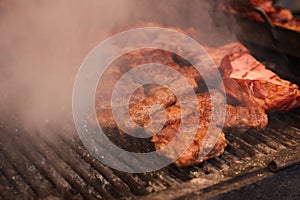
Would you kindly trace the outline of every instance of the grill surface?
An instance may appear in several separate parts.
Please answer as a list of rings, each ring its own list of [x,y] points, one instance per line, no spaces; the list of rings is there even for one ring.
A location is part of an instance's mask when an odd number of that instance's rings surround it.
[[[0,194],[3,199],[13,199],[54,197],[72,199],[104,199],[119,198],[123,199],[148,198],[178,198],[194,194],[204,197],[209,197],[228,190],[232,190],[272,175],[265,164],[274,157],[289,155],[299,151],[300,137],[300,108],[291,112],[270,114],[269,124],[265,131],[241,133],[234,131],[226,133],[228,145],[224,154],[218,158],[211,159],[199,165],[185,169],[179,169],[172,165],[155,172],[139,174],[130,174],[113,170],[105,166],[93,158],[82,145],[79,139],[75,136],[71,139],[56,131],[52,131],[40,133],[27,133],[18,129],[9,129],[2,124],[0,136]]]

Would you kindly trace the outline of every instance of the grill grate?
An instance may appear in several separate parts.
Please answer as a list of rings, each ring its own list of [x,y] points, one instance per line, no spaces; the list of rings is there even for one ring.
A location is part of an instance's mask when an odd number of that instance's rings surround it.
[[[288,153],[300,144],[300,109],[285,113],[274,113],[270,115],[268,128],[261,132],[254,132],[240,133],[236,131],[227,132],[226,136],[228,143],[224,154],[218,158],[208,160],[199,165],[184,169],[178,168],[172,165],[155,172],[139,174],[130,174],[110,169],[94,159],[82,145],[78,137],[68,138],[62,134],[52,135],[58,131],[28,134],[17,130],[10,130],[2,127],[0,134],[0,194],[3,199],[30,199],[52,197],[62,197],[68,199],[135,199],[140,197],[157,198],[176,198],[192,194],[207,195],[214,195],[216,190],[237,187],[236,183],[242,184],[256,181],[272,174],[267,169],[266,163],[272,158],[282,152]]]

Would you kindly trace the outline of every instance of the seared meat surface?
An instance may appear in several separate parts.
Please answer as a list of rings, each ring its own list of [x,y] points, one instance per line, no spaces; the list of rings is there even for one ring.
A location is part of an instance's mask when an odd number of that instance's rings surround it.
[[[171,56],[171,53],[166,51],[155,49],[141,49],[126,54],[117,59],[116,63],[120,68],[123,73],[125,73],[131,69],[132,69],[140,65],[152,63],[158,63],[166,65],[170,63],[174,63]]]
[[[208,132],[208,127],[200,123],[195,132],[190,132],[187,130],[179,130],[179,123],[175,123],[166,127],[159,132],[152,138],[152,142],[154,142],[156,149],[160,151],[163,155],[172,159],[177,158],[174,163],[176,165],[179,167],[187,167],[193,165],[198,164],[210,158],[216,157],[222,154],[226,146],[226,141],[225,136],[221,129],[216,127],[212,127]],[[199,118],[194,116],[190,116],[186,119],[189,121],[194,121],[190,123],[194,125],[195,121],[199,123]],[[170,146],[166,149],[164,148],[168,145]]]
[[[174,163],[180,167],[185,167],[197,164],[207,159],[221,155],[224,151],[226,144],[225,136],[221,128],[222,126],[227,129],[237,129],[240,131],[246,131],[250,129],[263,130],[267,125],[268,120],[267,116],[262,108],[253,106],[247,107],[227,105],[224,106],[224,97],[220,92],[213,90],[210,95],[209,93],[197,94],[196,97],[197,101],[195,105],[189,105],[195,103],[195,102],[190,101],[191,96],[187,96],[179,105],[178,101],[176,104],[166,108],[165,112],[159,112],[154,114],[152,118],[151,125],[146,127],[145,130],[148,134],[153,135],[152,141],[155,145],[156,149],[160,150],[170,143],[171,147],[160,153],[172,159],[179,157]],[[195,124],[196,120],[198,125],[196,133],[191,132],[183,130],[178,130],[183,118],[184,119],[189,121],[184,124],[188,123]],[[164,128],[156,134],[156,127],[165,119],[166,119]],[[215,113],[212,112],[212,103],[211,98],[216,99]],[[225,112],[225,119],[224,124],[220,120],[221,112]],[[213,144],[208,145],[204,143],[206,137],[211,139]],[[195,110],[193,109],[196,104],[199,116],[195,114]],[[207,151],[201,156],[199,155],[200,151]],[[185,109],[181,109],[182,104],[189,104],[184,106]],[[189,143],[191,145],[184,146]],[[195,137],[192,139],[188,137]]]
[[[204,47],[210,56],[211,60],[204,51],[200,53],[190,50],[188,59],[162,50],[150,49],[141,49],[126,54],[117,59],[105,73],[99,83],[96,95],[96,109],[98,121],[102,127],[114,127],[119,129],[121,134],[133,132],[138,128],[143,128],[147,134],[152,135],[152,141],[159,153],[175,161],[175,166],[184,167],[200,163],[210,158],[216,157],[222,154],[226,145],[225,135],[222,130],[235,129],[240,131],[255,130],[262,130],[267,126],[268,120],[266,112],[272,111],[293,109],[300,105],[300,94],[298,86],[282,79],[251,56],[246,48],[237,42],[217,48]],[[166,68],[154,67],[149,70],[137,71],[134,75],[130,75],[126,82],[120,84],[119,97],[112,99],[113,89],[123,75],[131,70],[136,70],[139,65],[150,63],[164,64]],[[169,45],[169,37],[161,34],[158,38],[153,38],[153,42]],[[122,98],[130,94],[129,88],[137,88],[129,100]],[[225,89],[222,88],[216,78],[221,73]],[[216,85],[208,92],[206,83]],[[190,60],[197,65],[194,66],[185,59]],[[178,42],[186,42],[181,37]],[[190,30],[190,34],[194,35],[194,30]],[[164,85],[156,84],[163,81]],[[151,84],[144,85],[145,81]],[[115,112],[113,117],[112,107]],[[188,52],[179,52],[183,54]]]
[[[249,52],[247,48],[240,43],[229,43],[231,44],[224,45],[220,47],[216,48],[205,47],[205,48],[209,55],[216,65],[217,66],[219,67],[221,64],[222,59],[227,55],[229,55],[235,53]]]
[[[256,60],[254,57],[247,53],[241,53],[237,54],[232,54],[224,57],[220,68],[224,71],[224,77],[223,81],[225,85],[225,91],[228,97],[235,102],[245,106],[256,105],[267,111],[280,111],[294,109],[300,105],[300,92],[297,85],[282,79],[270,70],[266,69],[264,65]]]
[[[99,122],[102,127],[116,127],[116,123],[112,114],[112,106],[119,109],[123,108],[127,105],[122,96],[130,94],[130,91],[127,90],[127,88],[132,87],[139,87],[131,96],[129,103],[131,105],[133,105],[145,98],[144,92],[144,88],[139,84],[131,80],[127,81],[126,84],[122,84],[118,85],[122,88],[122,94],[118,94],[118,98],[114,98],[113,105],[111,100],[112,94],[114,87],[118,80],[121,75],[120,71],[116,70],[109,70],[105,72],[103,77],[101,80],[96,92],[96,100],[95,98],[96,103],[95,107]]]
[[[150,96],[146,98],[142,101],[134,105],[134,106],[130,108],[130,114],[132,118],[135,123],[141,126],[147,125],[150,121],[150,109],[152,113],[167,107],[175,103],[176,101],[176,97],[172,92],[172,91],[167,88],[161,87],[162,88],[157,88]]]
[[[254,106],[242,107],[244,106],[238,106],[226,105],[226,116],[225,121],[223,127],[229,129],[236,129],[240,131],[246,131],[250,129],[253,130],[264,130],[268,123],[268,118],[265,112],[262,108]]]
[[[222,127],[228,129],[237,129],[241,131],[246,131],[250,129],[259,130],[263,130],[267,126],[268,120],[267,116],[265,112],[262,108],[255,106],[250,106],[246,107],[242,106],[235,106],[224,104],[225,97],[221,93],[216,90],[212,90],[212,91],[196,95],[197,102],[191,102],[192,96],[188,95],[185,98],[179,105],[178,101],[176,104],[166,108],[165,112],[160,112],[154,113],[152,119],[151,124],[145,129],[149,134],[153,134],[156,126],[159,124],[165,119],[165,126],[176,123],[180,123],[182,117],[186,117],[190,115],[197,115],[197,112],[203,124],[209,125],[211,123],[219,127]],[[212,108],[212,104],[211,97],[215,100],[216,105],[214,105],[214,114]],[[224,121],[220,121],[222,116],[224,117]]]
[[[190,87],[195,90],[199,87],[196,81],[199,77],[195,71],[189,70],[191,67],[181,67],[172,60],[170,53],[165,51],[152,49],[142,49],[123,55],[112,64],[105,72],[101,78],[97,89],[96,98],[96,109],[99,122],[102,127],[117,127],[111,111],[112,106],[121,112],[125,112],[126,101],[122,97],[127,95],[131,92],[127,88],[138,88],[133,94],[130,99],[130,112],[133,117],[142,113],[148,114],[148,110],[155,105],[161,105],[162,107],[166,107],[165,102],[166,104],[167,98],[164,103],[160,101],[167,97],[168,94],[170,103],[176,102],[172,94],[164,87],[155,85],[154,87],[148,88],[149,91],[147,100],[143,101],[145,97],[144,88],[141,83],[145,81],[156,82],[161,81],[167,84],[165,85],[176,89],[178,94],[182,94],[187,93],[187,89]],[[114,88],[124,73],[142,64],[148,64],[151,63],[156,63],[163,64],[169,67],[170,69],[157,68],[157,69],[150,71],[142,71],[138,72],[123,84],[122,83],[118,85],[121,89],[122,94],[119,94],[117,99],[113,99],[113,106],[112,103],[112,95]],[[133,120],[139,124],[145,124],[146,117],[139,120]],[[188,84],[187,86],[183,80],[179,78],[181,71]],[[176,70],[178,74],[169,72],[171,70]],[[120,121],[124,121],[128,122],[125,118]],[[131,125],[129,123],[125,126]],[[129,127],[128,130],[132,130]],[[137,110],[142,108],[142,110]]]

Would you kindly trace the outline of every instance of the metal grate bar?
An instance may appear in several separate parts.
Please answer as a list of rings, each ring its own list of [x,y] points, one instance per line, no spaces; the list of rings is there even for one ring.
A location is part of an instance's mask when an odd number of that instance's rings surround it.
[[[112,186],[113,193],[117,193],[121,197],[128,197],[133,198],[133,194],[130,191],[130,190],[129,186],[122,181],[116,174],[114,174],[112,170],[107,167],[103,165],[90,155],[88,151],[84,148],[82,146],[79,142],[74,139],[70,140],[69,140],[63,136],[60,136],[64,142],[78,154],[83,160],[87,162],[95,168],[98,172],[102,174],[105,179],[109,181]]]
[[[250,144],[246,141],[239,137],[239,135],[242,135],[243,133],[238,135],[238,136],[229,133],[227,137],[228,140],[235,141],[239,143],[240,143],[240,145],[243,149],[245,151],[253,158],[256,157],[261,157],[265,155],[261,152],[257,150],[259,149],[253,147],[256,147]]]
[[[15,187],[20,193],[24,198],[31,197],[35,197],[35,194],[31,188],[23,179],[20,175],[15,169],[9,162],[1,151],[0,152],[1,167],[0,172],[1,170],[3,175],[4,174],[7,179],[12,181],[13,182]]]
[[[26,139],[27,138],[21,137],[19,137],[14,139],[14,143],[17,144],[27,157],[41,172],[54,186],[59,192],[59,196],[63,198],[70,198],[76,196],[77,191],[75,191],[69,183],[62,177],[60,173],[58,173],[54,167],[48,163],[46,158],[35,150]],[[78,196],[80,196],[79,193]]]
[[[226,150],[233,155],[241,159],[246,161],[249,156],[249,154],[241,150],[240,148],[243,148],[237,145],[239,144],[233,143],[232,144],[229,140],[227,143]]]
[[[204,161],[202,164],[202,166],[205,172],[205,174],[218,173],[219,173],[219,171],[218,167],[214,166],[214,165],[207,161]]]
[[[161,189],[165,189],[167,188],[161,181],[156,179],[154,175],[154,173],[140,173],[142,174],[138,174],[139,178],[140,178],[144,181],[146,182],[148,187],[147,187],[149,192],[153,192],[163,190]]]
[[[243,140],[249,144],[253,147],[254,147],[260,152],[266,155],[271,153],[275,153],[277,151],[273,149],[263,142],[257,139],[253,136],[253,133],[249,132],[243,134],[239,134],[239,137]]]
[[[73,170],[98,192],[100,193],[103,198],[108,199],[112,199],[113,197],[109,192],[111,187],[110,183],[106,180],[96,171],[86,162],[85,162],[66,145],[63,141],[58,139],[58,137],[52,137],[47,139],[46,138],[46,142],[67,164],[71,166]]]
[[[168,171],[175,179],[176,180],[179,182],[183,182],[191,180],[191,179],[195,177],[192,177],[193,175],[185,173],[183,170],[172,165],[173,166],[169,166],[167,169]]]
[[[84,199],[91,199],[102,198],[100,194],[97,192],[82,179],[75,171],[58,156],[44,141],[40,140],[33,143],[36,150],[46,158],[47,158],[48,163],[52,165],[66,180],[73,187],[82,195]]]
[[[0,144],[2,152],[5,154],[10,162],[18,172],[19,174],[23,176],[24,180],[28,183],[37,194],[38,196],[43,197],[51,196],[51,195],[56,193],[50,182],[46,179],[33,164],[24,156],[22,151],[19,151],[18,147],[14,147],[9,144],[13,144],[13,143],[10,139],[12,138],[10,137],[6,137],[2,134],[0,134]]]
[[[229,165],[230,167],[232,164],[233,163],[242,163],[245,162],[234,155],[228,152],[227,148],[226,147],[224,152],[219,158]]]
[[[284,137],[286,137],[288,140],[295,141],[299,142],[300,140],[300,135],[294,133],[290,131],[290,127],[287,128],[285,123],[278,119],[272,116],[272,129],[277,131],[281,135]],[[293,127],[293,120],[295,120],[295,117],[288,116],[289,124],[290,122]],[[300,125],[300,119],[298,119],[298,128]],[[284,132],[284,134],[281,133]]]
[[[266,169],[265,161],[284,150],[291,150],[295,145],[299,145],[300,137],[300,124],[296,122],[299,118],[293,117],[299,110],[281,120],[276,114],[271,114],[269,125],[263,132],[248,131],[247,133],[227,132],[226,137],[228,145],[222,155],[217,158],[210,159],[198,165],[183,169],[172,165],[155,172],[138,174],[133,174],[122,172],[108,168],[90,155],[76,135],[71,138],[67,135],[59,134],[61,130],[53,130],[37,134],[30,134],[11,131],[3,132],[0,136],[0,159],[1,163],[0,174],[0,194],[3,199],[8,199],[10,194],[17,200],[20,196],[27,198],[45,198],[55,196],[68,199],[133,199],[150,195],[164,193],[166,189],[169,193],[175,188],[184,191],[183,186],[189,188],[189,182],[195,183],[203,184],[199,189],[203,189],[209,185],[204,180],[211,180],[215,184],[223,180],[230,180],[240,176],[245,176],[250,173],[256,173],[255,170]],[[293,119],[292,123],[295,127],[286,126],[291,117]],[[128,143],[127,139],[122,137],[118,139]],[[140,162],[137,157],[134,164]],[[6,186],[1,188],[1,184]],[[123,163],[128,162],[124,159]]]
[[[281,144],[286,147],[292,146],[293,145],[289,140],[282,136],[283,133],[278,133],[274,130],[269,128],[265,128],[267,129],[262,133],[266,136],[267,136],[276,142],[276,143]]]
[[[154,173],[153,172],[153,177],[154,175],[156,179],[159,179],[157,180],[161,182],[167,187],[169,187],[175,184],[178,184],[178,182],[170,176],[170,175],[167,171],[166,169],[162,169],[158,171]]]
[[[262,133],[258,132],[251,132],[252,136],[256,138],[260,141],[267,145],[271,148],[277,151],[281,150],[285,148],[285,146],[279,143],[278,143],[266,135]]]
[[[146,189],[147,185],[146,183],[142,181],[137,177],[131,174],[126,173],[122,172],[115,171],[115,172],[125,183],[129,185],[130,189],[130,191],[136,195],[144,195],[149,194],[149,191]]]
[[[0,198],[2,197],[4,199],[22,199],[22,198],[21,194],[17,191],[9,181],[2,173],[0,170]]]
[[[228,164],[227,166],[226,163],[221,161],[220,159],[216,158],[212,159],[209,159],[207,162],[211,164],[216,167],[217,167],[218,171],[219,170],[227,169],[228,168]]]

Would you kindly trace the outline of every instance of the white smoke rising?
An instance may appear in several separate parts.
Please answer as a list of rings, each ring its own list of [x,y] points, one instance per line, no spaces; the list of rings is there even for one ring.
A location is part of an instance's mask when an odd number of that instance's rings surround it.
[[[173,1],[117,0],[112,1],[108,0],[55,0],[51,1],[45,0],[0,0],[0,118],[2,122],[19,123],[30,128],[40,128],[46,125],[68,126],[73,124],[71,107],[72,99],[72,90],[77,70],[85,57],[98,43],[107,37],[113,30],[142,21],[147,22],[154,21],[169,26],[180,26],[186,28],[193,25],[203,31],[202,39],[208,41],[205,35],[215,35],[218,31],[214,27],[210,17],[211,8],[207,1],[193,1],[177,0]]]
[[[125,1],[119,0],[113,2],[107,1],[53,0],[55,1],[35,0],[20,1],[18,0],[2,0],[0,6],[0,51],[1,55],[0,66],[0,76],[1,80],[0,89],[0,108],[2,121],[7,119],[16,118],[23,124],[30,127],[38,127],[43,126],[48,123],[58,124],[63,123],[72,123],[71,116],[71,98],[74,79],[77,71],[82,61],[91,49],[107,36],[108,33],[116,26],[124,24],[129,12],[126,8]]]

